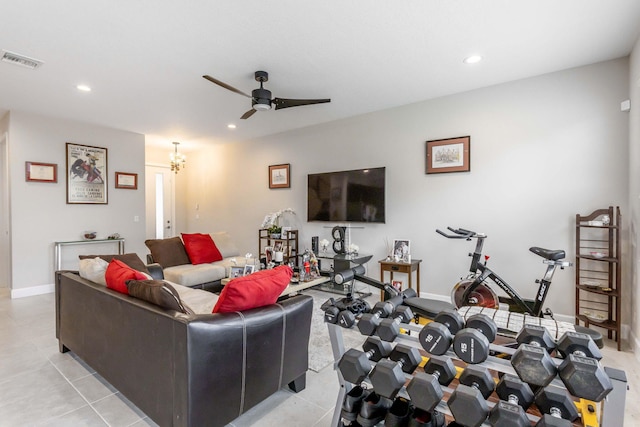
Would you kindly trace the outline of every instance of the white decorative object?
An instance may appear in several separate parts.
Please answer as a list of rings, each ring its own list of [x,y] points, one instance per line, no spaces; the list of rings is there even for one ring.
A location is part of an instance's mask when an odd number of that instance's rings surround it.
[[[329,246],[329,242],[327,239],[323,239],[319,242],[322,252],[327,252]]]
[[[274,261],[277,262],[282,262],[283,260],[283,252],[274,252]]]

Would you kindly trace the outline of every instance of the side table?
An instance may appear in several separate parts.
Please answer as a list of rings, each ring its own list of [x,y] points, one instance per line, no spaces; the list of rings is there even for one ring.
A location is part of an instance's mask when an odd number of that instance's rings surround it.
[[[421,259],[412,259],[410,263],[406,262],[397,262],[385,259],[379,261],[380,267],[380,281],[384,283],[384,272],[387,271],[390,273],[390,282],[394,281],[393,280],[394,273],[403,273],[408,275],[408,287],[412,289],[412,272],[416,271],[416,290],[417,296],[420,296],[420,267]],[[381,291],[381,300],[384,300],[384,291]]]

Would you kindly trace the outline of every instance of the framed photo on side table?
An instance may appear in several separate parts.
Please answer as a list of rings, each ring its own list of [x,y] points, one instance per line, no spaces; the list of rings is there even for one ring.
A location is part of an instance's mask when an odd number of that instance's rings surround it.
[[[243,272],[245,276],[253,273],[255,269],[255,265],[250,265],[248,264],[244,266],[244,270]]]
[[[107,181],[108,172],[107,167],[107,149],[105,148],[82,145],[70,143],[66,143],[66,148],[67,204],[107,204],[107,194],[108,190]]]
[[[242,277],[244,274],[244,266],[232,266],[231,268],[230,266],[230,271],[229,278],[234,279],[232,278]]]
[[[115,172],[115,188],[122,189],[130,189],[137,190],[138,184],[138,174],[134,173]]]
[[[278,165],[269,165],[269,189],[284,188],[290,188],[290,164],[282,164]]]
[[[48,163],[32,162],[27,161],[25,164],[25,177],[26,181],[39,182],[57,183],[57,164]]]
[[[410,240],[405,240],[395,239],[393,246],[393,253],[394,259],[397,263],[398,261],[405,262],[410,255]]]
[[[426,141],[426,174],[444,173],[451,172],[466,172],[470,171],[470,136],[461,137],[438,140]]]

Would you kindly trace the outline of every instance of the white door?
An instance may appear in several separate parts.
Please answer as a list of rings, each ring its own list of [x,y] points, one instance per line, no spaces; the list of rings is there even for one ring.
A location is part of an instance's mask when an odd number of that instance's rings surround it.
[[[0,288],[8,288],[11,286],[10,279],[10,253],[9,208],[9,180],[7,140],[7,134],[5,133],[0,136],[0,255]]]
[[[175,214],[174,197],[175,192],[174,173],[170,171],[170,167],[147,165],[145,171],[146,180],[145,184],[146,204],[147,238],[152,239],[171,237],[175,235],[175,231],[174,218]]]

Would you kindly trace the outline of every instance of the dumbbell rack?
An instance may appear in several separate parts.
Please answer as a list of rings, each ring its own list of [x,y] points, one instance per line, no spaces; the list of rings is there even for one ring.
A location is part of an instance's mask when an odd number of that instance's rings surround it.
[[[579,403],[581,417],[573,425],[585,427],[621,427],[624,423],[624,410],[627,387],[627,382],[625,372],[616,368],[603,367],[613,383],[613,389],[605,399],[599,403],[591,402],[580,398]],[[346,381],[337,367],[337,363],[345,352],[342,329],[339,325],[327,323],[328,330],[334,359],[334,368],[337,373],[340,389],[338,395],[331,426],[340,427],[342,405],[346,395],[355,386]],[[401,326],[410,334],[401,334],[395,342],[418,348],[423,356],[429,356],[421,347],[417,339],[421,326],[413,324],[402,324]],[[479,365],[488,369],[493,372],[517,375],[509,361],[503,358],[493,356],[489,356],[487,360]],[[516,349],[495,344],[491,344],[491,353],[512,355]],[[447,422],[452,420],[450,412],[445,400],[442,400],[435,409],[447,416]],[[464,366],[464,362],[460,361],[453,351],[449,351],[445,356],[449,357],[459,366]],[[527,415],[533,426],[540,417],[540,413],[534,413],[530,410]],[[445,396],[450,396],[455,389],[452,383],[449,387],[442,386]],[[560,379],[556,377],[551,384],[565,389]],[[404,387],[397,395],[409,398]],[[497,402],[488,400],[489,409],[493,407]],[[554,363],[559,364],[562,360],[554,359]],[[486,420],[483,426],[490,426]],[[412,375],[406,374],[408,380]]]

